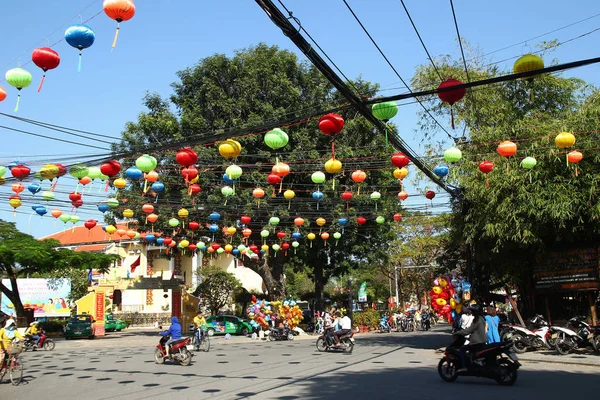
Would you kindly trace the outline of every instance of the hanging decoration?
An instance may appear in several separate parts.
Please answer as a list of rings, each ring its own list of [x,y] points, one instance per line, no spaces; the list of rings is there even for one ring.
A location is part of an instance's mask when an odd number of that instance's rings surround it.
[[[372,199],[375,203],[375,211],[377,211],[377,206],[378,202],[381,197],[381,193],[377,191],[375,191],[370,194],[371,201]]]
[[[20,164],[11,166],[10,171],[13,177],[18,180],[22,180],[29,176],[31,172],[30,168],[24,165]]]
[[[5,89],[1,86],[0,87],[0,102],[6,99],[7,95],[7,93]]]
[[[513,71],[515,74],[520,73],[533,71],[545,68],[543,59],[539,56],[534,54],[527,54],[522,56],[516,60],[513,66]],[[535,76],[529,76],[531,77],[524,78],[527,82],[530,92],[530,99],[533,103],[534,99],[534,92],[533,81]]]
[[[239,156],[241,152],[242,148],[241,144],[237,141],[232,139],[228,139],[219,144],[218,150],[222,157],[229,159],[235,158]]]
[[[388,138],[388,121],[396,115],[398,111],[398,106],[394,101],[385,102],[379,103],[373,105],[371,110],[374,117],[384,122],[385,124],[385,137],[386,147],[390,146],[389,145]]]
[[[365,181],[366,177],[367,176],[365,172],[361,170],[357,170],[353,172],[352,171],[351,177],[354,182],[358,184],[359,184]],[[358,186],[357,193],[357,195],[360,195],[360,185],[356,185]]]
[[[284,147],[288,144],[289,139],[288,135],[284,131],[279,128],[275,128],[265,134],[264,139],[265,144],[273,150],[277,150]]]
[[[342,201],[343,199],[346,203],[346,209],[348,212],[350,205],[350,201],[352,200],[353,196],[353,195],[351,191],[344,191],[341,195]]]
[[[436,175],[442,179],[448,175],[449,171],[449,167],[448,167],[444,165],[438,165],[433,170]]]
[[[106,15],[117,22],[117,26],[116,31],[112,45],[112,49],[114,49],[116,45],[120,29],[120,23],[124,21],[130,20],[135,14],[135,3],[131,0],[104,0],[103,5],[103,9]]]
[[[88,48],[94,43],[95,39],[95,34],[93,30],[89,27],[82,24],[70,26],[65,32],[65,39],[68,44],[73,47],[79,50],[79,59],[78,63],[77,72],[81,72],[82,58],[82,51],[87,48]]]
[[[517,150],[517,144],[511,141],[503,141],[498,145],[497,150],[498,154],[508,159],[510,157],[516,154]],[[509,170],[509,163],[507,163],[507,173]]]
[[[525,157],[521,162],[520,164],[522,168],[529,170],[533,169],[537,163],[537,160],[533,157]],[[528,173],[529,177],[530,183],[532,182],[532,178],[531,173]]]
[[[568,163],[572,163],[575,164],[575,175],[577,178],[578,174],[578,168],[577,164],[583,159],[583,154],[580,152],[575,150],[568,153],[567,156]]]
[[[284,193],[283,195],[286,200],[288,200],[288,209],[290,209],[291,205],[291,200],[295,197],[295,193],[293,190],[289,189],[287,189]]]
[[[331,136],[332,159],[335,159],[335,145],[334,136],[340,133],[344,126],[344,121],[343,117],[334,113],[330,113],[323,116],[319,119],[318,125],[320,130],[326,135]]]
[[[7,82],[18,90],[18,95],[17,100],[14,111],[16,113],[19,109],[20,97],[20,93],[21,89],[28,87],[32,82],[32,77],[31,73],[21,68],[13,68],[6,72],[5,77]]]
[[[316,235],[314,233],[311,232],[307,234],[307,238],[310,242],[310,247],[311,249],[313,245],[313,241],[316,237]]]
[[[287,176],[290,172],[290,168],[288,164],[281,162],[277,160],[275,164],[272,168],[272,170],[271,174],[279,177],[280,184],[279,189],[279,193],[281,193],[282,189],[282,182],[283,178]]]
[[[573,133],[569,132],[560,132],[555,138],[555,143],[558,148],[562,149],[566,149],[571,147],[575,144],[576,140],[576,139]],[[569,163],[568,153],[566,159],[567,167]]]
[[[34,64],[43,70],[43,75],[37,91],[40,92],[44,82],[46,75],[46,71],[54,69],[58,67],[60,63],[60,57],[58,53],[52,49],[48,47],[42,47],[40,48],[36,48],[32,53],[32,60]]]
[[[485,173],[486,184],[486,188],[490,187],[489,186],[489,182],[488,175],[493,169],[495,165],[490,161],[484,161],[479,164],[479,169],[484,175]]]
[[[9,204],[13,209],[13,215],[16,215],[16,210],[22,205],[22,201],[21,197],[17,194],[13,195],[12,194],[9,198]]]
[[[451,116],[451,124],[453,130],[455,127],[453,109],[453,104],[459,101],[465,96],[466,92],[466,88],[456,88],[458,89],[448,90],[449,91],[438,92],[438,96],[442,102],[450,104]],[[456,79],[451,78],[443,82],[438,86],[438,90],[450,88],[464,83]]]
[[[332,158],[325,163],[324,167],[327,173],[334,174],[336,174],[342,171],[343,166],[341,162],[338,159]],[[332,186],[332,190],[335,190],[335,176],[333,179]]]

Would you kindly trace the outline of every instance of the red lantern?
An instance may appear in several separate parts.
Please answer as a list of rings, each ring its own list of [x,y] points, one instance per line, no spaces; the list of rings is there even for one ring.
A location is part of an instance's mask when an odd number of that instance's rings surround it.
[[[397,196],[401,202],[407,199],[409,195],[405,192],[404,191],[400,191]]]
[[[164,237],[163,240],[163,244],[166,246],[168,246],[173,243],[173,240],[169,237]]]
[[[191,166],[187,166],[189,167],[184,168],[181,170],[181,174],[184,179],[186,183],[188,183],[198,177],[198,171],[195,167]]]
[[[82,195],[81,194],[76,192],[73,192],[69,194],[69,199],[73,202],[80,200],[81,200]]]
[[[393,220],[398,222],[402,220],[402,215],[399,213],[397,213],[393,215]]]
[[[195,221],[192,221],[188,223],[189,230],[190,229],[194,231],[199,229],[199,223]]]
[[[583,158],[583,154],[581,152],[577,151],[572,151],[567,154],[567,159],[568,163],[572,163],[575,164],[579,163],[582,159]],[[575,171],[575,175],[577,178],[578,174],[578,168],[576,164]]]
[[[489,187],[489,179],[487,174],[488,174],[493,170],[494,166],[493,162],[488,161],[484,161],[479,164],[479,170],[486,175],[486,187]]]
[[[425,195],[426,198],[430,200],[432,200],[435,196],[436,195],[434,191],[430,190],[428,190]]]
[[[211,247],[214,251],[218,250],[221,246],[217,243],[215,242],[213,243],[212,243]]]
[[[251,217],[250,217],[246,215],[245,215],[240,218],[240,219],[243,224],[248,225],[251,221]]]
[[[81,207],[84,203],[82,199],[78,199],[80,200],[72,201],[72,206],[76,208],[77,208]]]
[[[357,222],[359,225],[363,225],[367,222],[366,218],[365,218],[361,216],[360,216],[358,217],[357,218]]]
[[[84,224],[82,225],[91,230],[92,228],[93,230],[96,225],[96,221],[92,219],[88,219],[88,220],[84,222]]]
[[[42,47],[34,50],[32,54],[32,59],[33,63],[44,71],[43,76],[37,91],[40,92],[45,79],[46,73],[48,70],[55,69],[60,63],[60,57],[58,53],[50,48],[46,47]]]
[[[193,252],[197,249],[197,245],[192,243],[193,244],[189,244],[188,249]]]
[[[249,246],[250,250],[255,253],[257,253],[259,250],[258,246],[254,244],[253,244]]]
[[[343,117],[337,114],[333,113],[329,113],[321,117],[318,124],[319,128],[324,134],[329,135],[334,135],[339,133],[343,129],[344,125],[344,121]]]
[[[108,17],[114,20],[118,23],[112,46],[113,49],[116,45],[120,28],[120,22],[126,21],[132,18],[135,14],[135,3],[131,0],[104,0],[103,7],[104,11]]]
[[[353,196],[352,192],[348,191],[346,191],[342,193],[341,196],[344,201],[348,201],[352,200]]]
[[[279,239],[282,239],[286,237],[286,232],[282,231],[278,231],[277,234],[276,234]]]
[[[466,93],[466,88],[457,89],[441,92],[438,93],[438,97],[444,102],[449,104],[451,108],[452,129],[455,129],[454,123],[454,119],[452,105],[464,97]],[[464,84],[460,81],[455,79],[448,79],[440,84],[437,89],[441,89]]]
[[[267,176],[267,180],[270,185],[276,185],[280,183],[281,181],[281,177],[272,173]]]
[[[111,178],[115,176],[120,172],[121,168],[121,166],[119,162],[115,160],[111,160],[102,164],[101,163],[100,169],[101,173]],[[65,171],[66,173],[66,168]]]
[[[288,250],[290,248],[290,244],[288,242],[284,242],[282,245],[282,247],[284,250]]]
[[[27,177],[31,172],[30,168],[26,166],[20,164],[16,166],[15,166],[10,169],[11,173],[16,179],[21,180]]]
[[[60,163],[56,163],[54,164],[57,168],[58,166],[58,172],[57,177],[61,177],[65,175],[67,172],[67,168],[61,164]]]
[[[200,193],[201,189],[200,185],[196,184],[193,184],[189,186],[189,190],[188,191],[191,196],[191,194],[195,195],[199,193]]]
[[[505,157],[509,157],[514,155],[517,151],[517,146],[514,142],[508,141],[504,141],[499,144],[497,148],[497,152],[502,156]]]
[[[410,160],[406,155],[401,152],[397,153],[391,157],[392,164],[397,167],[400,168],[407,166],[409,164]]]
[[[176,155],[176,162],[180,165],[184,167],[188,167],[194,165],[198,160],[198,156],[196,152],[190,148],[185,148],[178,151]],[[192,179],[194,178],[189,178]]]

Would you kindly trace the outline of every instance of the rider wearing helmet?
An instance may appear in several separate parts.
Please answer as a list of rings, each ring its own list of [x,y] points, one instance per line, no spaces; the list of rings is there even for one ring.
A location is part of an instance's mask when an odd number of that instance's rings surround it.
[[[467,353],[473,354],[485,346],[487,338],[486,335],[485,322],[481,306],[475,304],[468,307],[474,318],[472,324],[466,329],[456,332],[457,335],[465,336],[470,335],[469,340],[469,344],[464,346],[460,350],[460,355],[462,367],[458,372],[465,372],[470,363],[470,357],[467,357]]]
[[[25,336],[29,336],[31,340],[35,340],[35,345],[34,350],[35,350],[39,347],[40,337],[38,334],[39,333],[38,322],[34,320],[26,330],[25,332]]]

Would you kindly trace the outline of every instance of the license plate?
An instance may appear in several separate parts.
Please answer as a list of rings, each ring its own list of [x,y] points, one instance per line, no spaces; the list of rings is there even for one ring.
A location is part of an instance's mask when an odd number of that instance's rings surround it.
[[[558,337],[558,335],[559,334],[556,333],[552,334],[551,338],[552,337],[554,339]]]
[[[509,353],[508,355],[510,359],[514,361],[518,361],[518,357],[517,355],[513,353]]]
[[[354,338],[350,338],[350,341],[354,343],[355,341],[355,339]]]
[[[186,345],[186,348],[191,351],[195,348],[194,347],[193,345]]]
[[[84,333],[81,331],[75,331],[74,334],[76,335],[80,335]]]

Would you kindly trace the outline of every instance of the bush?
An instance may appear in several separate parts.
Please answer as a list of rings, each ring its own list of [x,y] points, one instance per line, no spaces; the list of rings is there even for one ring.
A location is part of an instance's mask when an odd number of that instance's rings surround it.
[[[48,333],[52,333],[63,332],[66,321],[50,320],[49,321],[41,322],[39,325],[41,329]]]
[[[367,326],[375,328],[379,327],[379,322],[380,316],[379,312],[371,310],[366,310],[362,311],[353,313],[354,322],[353,320],[355,326]]]

